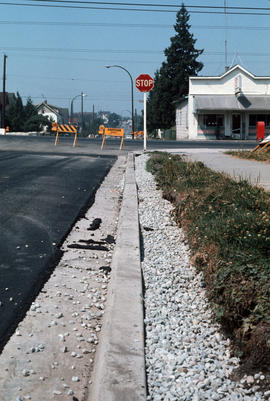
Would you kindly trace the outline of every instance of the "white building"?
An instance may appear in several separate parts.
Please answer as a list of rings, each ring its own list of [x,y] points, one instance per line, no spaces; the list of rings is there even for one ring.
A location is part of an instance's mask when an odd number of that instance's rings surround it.
[[[42,114],[44,116],[48,117],[51,121],[56,122],[61,124],[64,123],[68,123],[69,116],[68,109],[62,108],[61,108],[48,104],[47,101],[43,101],[43,102],[35,106],[38,112],[38,114]]]
[[[214,139],[218,138],[249,139],[256,139],[256,127],[257,121],[265,121],[266,135],[270,135],[270,77],[261,77],[255,76],[239,65],[236,65],[220,76],[198,77],[190,77],[189,82],[189,95],[185,98],[180,100],[176,110],[176,139]]]

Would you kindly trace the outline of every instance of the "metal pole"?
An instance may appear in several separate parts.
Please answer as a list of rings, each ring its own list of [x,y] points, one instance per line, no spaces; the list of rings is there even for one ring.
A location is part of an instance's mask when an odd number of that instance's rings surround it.
[[[83,113],[83,92],[81,92],[81,121],[82,131],[84,126]]]
[[[224,12],[225,28],[225,72],[229,69],[228,66],[228,58],[227,41],[227,4],[226,0],[224,0]]]
[[[119,65],[109,65],[104,67],[107,67],[105,68],[117,67],[123,70],[129,75],[131,82],[131,106],[132,126],[132,137],[134,140],[134,134],[135,130],[134,125],[134,102],[133,85],[133,79],[129,71],[125,68]]]
[[[71,125],[73,122],[73,103],[74,99],[72,99],[71,104]]]
[[[144,92],[144,151],[146,151],[146,140],[147,134],[146,119],[146,92]]]
[[[137,109],[135,109],[135,125],[134,123],[136,132],[138,129],[138,123],[137,118],[138,120],[137,113]]]
[[[5,128],[5,117],[6,99],[6,90],[5,86],[6,80],[6,59],[7,57],[4,53],[3,75],[3,83],[2,100],[2,105],[1,124],[1,128]]]
[[[131,82],[131,100],[132,116],[132,137],[134,140],[134,134],[135,130],[134,125],[134,103],[133,86],[133,80],[130,74]]]

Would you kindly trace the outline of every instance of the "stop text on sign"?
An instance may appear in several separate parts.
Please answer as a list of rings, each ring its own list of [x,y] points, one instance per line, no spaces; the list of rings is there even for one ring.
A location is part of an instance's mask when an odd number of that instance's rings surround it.
[[[136,79],[135,84],[136,88],[140,91],[142,92],[146,92],[150,91],[153,87],[154,85],[154,81],[152,77],[148,74],[140,74]]]

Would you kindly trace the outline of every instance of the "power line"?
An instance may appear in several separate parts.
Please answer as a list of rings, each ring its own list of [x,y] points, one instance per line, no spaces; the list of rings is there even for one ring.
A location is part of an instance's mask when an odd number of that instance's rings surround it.
[[[22,47],[11,47],[1,46],[0,44],[0,48],[10,51],[17,51],[22,52],[20,51],[43,52],[60,52],[81,53],[103,53],[124,54],[158,54],[163,53],[163,51],[143,50],[120,49],[116,50],[112,49],[86,49],[64,48],[36,48],[28,47],[30,48]]]
[[[32,80],[33,79],[45,79],[61,81],[67,80],[69,81],[95,82],[102,82],[107,83],[107,84],[112,82],[112,80],[108,80],[100,79],[101,80],[96,79],[76,78],[66,78],[60,77],[62,78],[57,77],[43,76],[38,76],[18,74],[8,74],[8,76],[6,77],[28,78]],[[114,81],[114,83],[121,83],[124,81]]]
[[[136,3],[116,2],[94,1],[70,0],[28,0],[26,1],[38,3],[39,2],[54,3],[77,4],[91,4],[106,5],[129,6],[152,7],[170,7],[179,8],[179,4],[170,4],[148,3]],[[270,7],[256,7],[226,6],[226,10],[251,10],[270,11]],[[224,9],[224,6],[220,6],[198,5],[185,5],[186,8],[212,9]]]
[[[110,7],[86,6],[66,5],[44,4],[38,4],[18,3],[14,3],[0,2],[0,5],[16,6],[31,7],[37,7],[56,8],[79,9],[101,10],[120,11],[124,11],[147,12],[171,12],[175,13],[175,10],[161,9],[152,9],[130,8]],[[254,12],[253,13],[251,9],[250,12],[227,11],[227,15],[241,15],[262,16],[266,16],[270,15],[270,13],[262,12]],[[207,11],[189,10],[189,13],[200,14],[207,14],[224,15],[224,11]],[[270,7],[264,10],[270,10]],[[155,6],[160,6],[159,4]],[[32,0],[27,0],[30,1]],[[125,3],[120,3],[123,4]],[[145,5],[148,6],[150,5]]]
[[[71,22],[55,21],[0,21],[0,25],[36,25],[40,26],[42,25],[47,26],[75,26],[82,27],[80,26],[91,27],[104,27],[129,28],[159,28],[173,28],[172,24],[144,24],[122,23],[105,23],[101,22],[95,23],[80,22],[76,22],[70,21]],[[256,30],[261,31],[266,30],[266,31],[270,30],[270,26],[242,26],[228,25],[226,28],[233,30]],[[223,30],[224,30],[226,26],[220,25],[192,25],[192,28],[197,29]]]
[[[64,48],[34,48],[28,47],[30,48],[20,47],[10,47],[2,46],[2,50],[14,51],[39,52],[58,52],[81,53],[106,53],[121,54],[163,54],[164,50],[153,50],[147,49],[143,50],[133,49],[86,49]],[[265,56],[265,53],[251,52],[241,52],[240,55],[249,56]],[[202,54],[202,56],[207,55],[224,55],[224,51],[207,51]],[[233,52],[227,54],[233,55]]]

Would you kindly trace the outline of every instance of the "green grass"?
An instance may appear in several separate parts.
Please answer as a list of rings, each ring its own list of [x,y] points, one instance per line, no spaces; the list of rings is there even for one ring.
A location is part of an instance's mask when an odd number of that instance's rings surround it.
[[[147,169],[155,175],[158,186],[163,190],[164,197],[174,203],[174,216],[179,226],[183,227],[191,249],[192,261],[198,270],[203,272],[208,295],[216,319],[233,341],[235,352],[253,366],[269,367],[270,355],[270,194],[259,188],[252,186],[245,180],[238,182],[223,174],[215,172],[209,169],[201,162],[187,162],[179,156],[174,156],[164,153],[153,153],[147,164]]]
[[[269,151],[265,152],[263,151],[259,152],[257,151],[253,152],[249,151],[245,151],[241,150],[243,151],[226,151],[225,153],[239,158],[257,161],[266,162],[270,162],[270,153]]]

